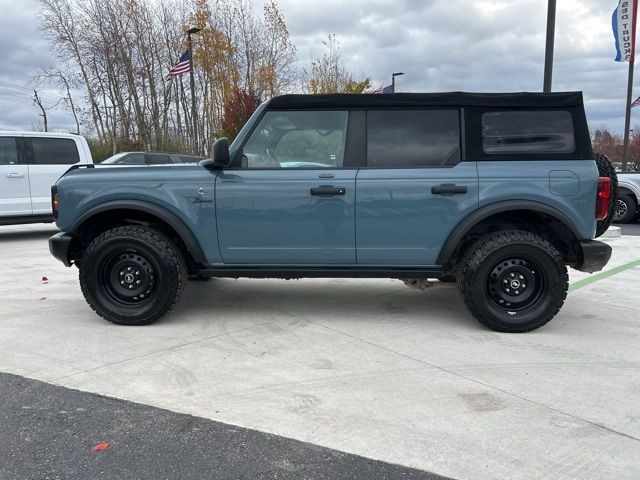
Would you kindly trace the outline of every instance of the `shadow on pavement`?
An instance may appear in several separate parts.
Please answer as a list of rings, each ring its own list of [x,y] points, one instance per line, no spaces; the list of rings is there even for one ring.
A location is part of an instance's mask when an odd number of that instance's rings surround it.
[[[3,241],[29,240],[32,239],[47,239],[53,235],[59,232],[58,228],[52,227],[45,230],[30,230],[26,229],[21,231],[12,230],[8,231],[4,231],[0,228],[0,242]]]

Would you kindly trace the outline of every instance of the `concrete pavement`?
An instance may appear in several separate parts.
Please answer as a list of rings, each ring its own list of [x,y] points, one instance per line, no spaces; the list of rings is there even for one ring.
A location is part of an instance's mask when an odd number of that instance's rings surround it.
[[[177,311],[153,326],[138,328],[115,327],[94,315],[82,298],[77,281],[77,270],[65,268],[48,255],[46,239],[53,231],[47,226],[0,227],[3,269],[0,279],[0,370],[65,386],[104,394],[292,438],[383,461],[401,464],[460,479],[604,478],[637,479],[640,475],[640,306],[640,266],[632,266],[640,257],[640,238],[629,236],[608,240],[615,250],[609,269],[618,268],[616,275],[596,277],[571,271],[572,291],[559,315],[541,330],[521,335],[500,334],[486,329],[467,313],[453,287],[417,292],[394,280],[220,280],[191,284]]]

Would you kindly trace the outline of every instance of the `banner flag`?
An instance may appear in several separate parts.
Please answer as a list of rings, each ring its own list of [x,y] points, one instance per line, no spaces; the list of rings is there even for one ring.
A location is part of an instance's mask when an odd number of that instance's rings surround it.
[[[615,40],[616,53],[615,61],[624,62],[634,60],[635,54],[635,20],[634,15],[637,10],[636,4],[638,0],[620,0],[618,6],[614,11],[612,17],[612,27]]]

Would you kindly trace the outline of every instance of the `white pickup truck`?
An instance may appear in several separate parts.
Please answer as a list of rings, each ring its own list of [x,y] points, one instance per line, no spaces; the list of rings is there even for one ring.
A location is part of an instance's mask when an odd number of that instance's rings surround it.
[[[628,173],[622,173],[618,172],[618,196],[616,206],[614,213],[614,221],[618,223],[627,223],[633,220],[638,212],[638,208],[640,204],[640,172]]]
[[[92,164],[93,160],[86,140],[78,135],[58,133],[20,132],[0,131],[0,225],[52,222],[51,187],[65,171],[75,164]]]

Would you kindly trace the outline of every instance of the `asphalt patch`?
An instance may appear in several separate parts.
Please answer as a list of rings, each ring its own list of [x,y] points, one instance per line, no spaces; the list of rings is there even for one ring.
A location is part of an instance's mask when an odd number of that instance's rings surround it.
[[[84,479],[181,479],[390,479],[418,479],[441,480],[446,478],[431,473],[373,460],[295,440],[135,403],[78,391],[0,372],[0,480]]]

